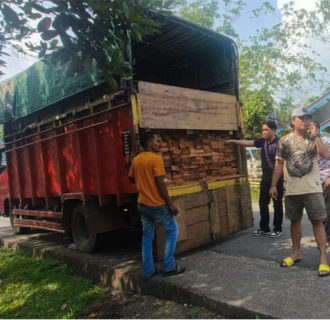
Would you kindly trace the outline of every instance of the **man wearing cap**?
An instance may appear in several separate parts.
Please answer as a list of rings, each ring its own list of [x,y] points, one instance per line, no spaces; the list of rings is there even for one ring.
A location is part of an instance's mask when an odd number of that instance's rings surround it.
[[[325,200],[327,218],[325,221],[325,228],[327,240],[327,247],[329,246],[330,240],[330,160],[319,158],[318,161],[318,165],[320,170],[321,184],[322,182],[324,200]],[[315,136],[320,135],[321,139],[330,151],[330,139],[320,134],[320,124],[317,120],[312,120],[309,127],[310,133]]]
[[[271,187],[269,191],[270,196],[275,197],[279,194],[276,186],[283,172],[284,164],[286,171],[286,189],[285,206],[287,218],[291,220],[291,234],[293,249],[291,256],[284,259],[281,264],[282,267],[290,267],[302,259],[300,245],[302,234],[302,228],[301,221],[304,207],[313,226],[313,231],[320,253],[320,262],[318,272],[318,276],[323,277],[329,275],[329,268],[326,253],[326,236],[323,221],[326,217],[325,205],[322,192],[322,188],[320,180],[320,174],[317,161],[318,159],[317,155],[325,159],[330,159],[329,151],[318,135],[308,135],[308,129],[311,118],[306,108],[299,108],[293,111],[292,120],[293,132],[281,138],[279,144],[276,156],[276,160],[272,180]]]
[[[282,199],[283,195],[283,180],[281,176],[277,185],[278,195],[277,197],[273,199],[274,207],[274,217],[273,222],[274,228],[272,233],[269,226],[269,209],[268,207],[270,202],[269,189],[271,185],[272,175],[275,163],[275,157],[279,139],[276,135],[276,131],[277,127],[275,122],[271,121],[267,121],[262,124],[262,130],[263,138],[252,140],[227,140],[226,143],[231,144],[240,145],[248,147],[254,146],[261,149],[262,178],[260,185],[259,203],[260,211],[260,224],[258,229],[253,231],[253,236],[257,236],[268,235],[273,238],[279,237],[282,233],[283,211]]]

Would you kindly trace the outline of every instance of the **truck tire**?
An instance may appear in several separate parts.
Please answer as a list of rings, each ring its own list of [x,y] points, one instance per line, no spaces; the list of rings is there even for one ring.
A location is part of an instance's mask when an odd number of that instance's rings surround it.
[[[25,234],[29,233],[30,229],[31,228],[23,227],[15,227],[13,224],[13,218],[14,218],[12,213],[10,210],[9,217],[10,223],[13,231],[15,235]]]
[[[79,251],[86,253],[91,253],[96,247],[97,234],[89,234],[84,214],[84,210],[88,210],[86,206],[79,204],[74,208],[71,220],[71,230],[73,239],[76,246]]]
[[[9,217],[10,213],[10,209],[9,200],[7,197],[4,201],[4,215],[8,217]]]

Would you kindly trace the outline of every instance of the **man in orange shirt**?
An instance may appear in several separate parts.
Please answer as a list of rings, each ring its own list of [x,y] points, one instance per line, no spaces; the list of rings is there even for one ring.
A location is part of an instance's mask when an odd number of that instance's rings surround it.
[[[161,156],[157,155],[160,147],[160,137],[148,131],[144,131],[141,135],[140,142],[144,151],[134,158],[129,171],[130,182],[135,183],[139,194],[138,203],[138,212],[140,213],[143,226],[142,248],[143,268],[144,277],[147,281],[160,272],[155,268],[152,253],[152,243],[154,235],[155,222],[166,230],[166,242],[164,252],[164,263],[163,276],[168,276],[178,274],[185,271],[184,267],[176,265],[174,257],[178,235],[178,227],[176,222],[174,216],[178,214],[178,209],[172,202],[169,196],[166,184],[164,180],[165,176],[165,172],[163,160]]]

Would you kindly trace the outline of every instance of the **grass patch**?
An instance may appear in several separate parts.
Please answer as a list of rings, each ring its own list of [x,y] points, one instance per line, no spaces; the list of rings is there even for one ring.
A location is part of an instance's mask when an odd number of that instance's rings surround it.
[[[76,312],[82,309],[88,304],[92,302],[101,301],[104,297],[106,291],[102,287],[94,285],[90,280],[74,276],[71,269],[66,265],[52,259],[36,259],[19,252],[15,252],[0,248],[0,318],[10,318],[14,319],[23,318],[47,319],[60,318],[64,319],[73,318]]]
[[[253,203],[258,203],[259,201],[260,188],[258,187],[250,187],[252,202]]]

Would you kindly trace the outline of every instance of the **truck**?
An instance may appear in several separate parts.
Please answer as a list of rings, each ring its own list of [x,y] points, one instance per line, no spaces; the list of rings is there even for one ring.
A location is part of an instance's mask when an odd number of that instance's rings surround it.
[[[162,137],[161,151],[164,161],[169,192],[180,211],[180,215],[176,218],[179,226],[177,253],[186,251],[247,228],[253,225],[251,201],[244,148],[224,144],[226,139],[241,137],[243,132],[242,114],[239,102],[238,63],[238,52],[234,41],[225,36],[171,15],[162,13],[153,13],[153,18],[160,23],[160,31],[141,42],[131,42],[133,81],[121,80],[119,90],[114,93],[93,62],[84,67],[80,73],[68,76],[65,65],[39,62],[17,76],[1,83],[0,88],[0,99],[7,163],[10,217],[13,230],[17,234],[29,232],[32,228],[61,233],[71,233],[74,242],[80,252],[91,253],[95,248],[99,234],[124,228],[129,225],[140,226],[140,221],[137,209],[137,191],[135,185],[130,183],[128,177],[129,166],[135,154],[139,152],[139,131],[148,129]],[[157,228],[155,238],[155,254],[158,259],[162,258],[164,232]]]

